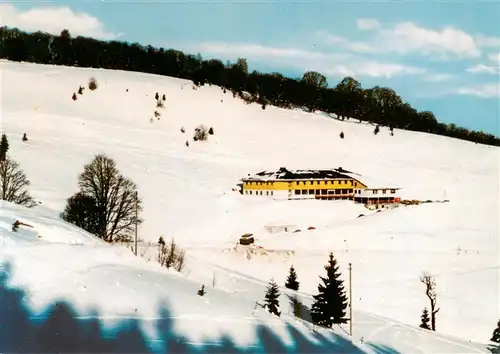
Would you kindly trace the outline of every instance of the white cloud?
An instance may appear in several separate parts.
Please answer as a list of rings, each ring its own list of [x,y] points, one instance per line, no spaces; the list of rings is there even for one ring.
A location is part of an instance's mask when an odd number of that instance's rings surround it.
[[[390,63],[384,63],[366,59],[352,54],[327,53],[323,52],[293,48],[265,46],[257,44],[233,43],[235,44],[219,43],[214,42],[212,43],[204,43],[197,45],[189,45],[190,49],[205,53],[230,56],[234,58],[240,57],[244,57],[251,61],[252,60],[277,64],[281,66],[287,66],[302,70],[317,70],[325,75],[362,76],[380,77],[391,78],[397,76],[418,74],[426,71],[419,68]]]
[[[467,72],[474,73],[497,74],[499,74],[500,72],[500,67],[491,66],[482,64],[479,64],[475,66],[467,69],[466,70]]]
[[[491,60],[500,64],[500,52],[498,53],[493,53],[488,55],[488,58]]]
[[[33,7],[27,10],[20,10],[10,4],[0,4],[0,26],[16,27],[23,30],[30,31],[42,31],[54,34],[58,34],[64,29],[68,29],[73,36],[80,35],[103,39],[115,39],[121,35],[107,30],[102,22],[97,18],[82,12],[73,12],[70,8],[61,6],[39,7]]]
[[[467,72],[474,73],[480,73],[498,75],[500,74],[500,53],[493,53],[488,55],[488,59],[494,63],[490,64],[491,63],[483,64],[479,64],[473,67],[466,69]]]
[[[370,53],[380,51],[380,48],[378,48],[369,43],[362,42],[350,40],[344,37],[333,35],[324,30],[316,32],[316,37],[318,37],[321,42],[331,45],[338,45],[347,50],[359,53]]]
[[[418,52],[431,56],[436,55],[442,58],[446,58],[453,56],[461,58],[470,57],[476,57],[480,56],[481,52],[473,37],[465,32],[451,27],[447,27],[440,30],[434,30],[421,27],[409,22],[396,24],[391,30],[381,30],[379,35],[380,41],[385,42],[388,47],[393,51],[402,53],[413,52]]]
[[[318,32],[317,35],[327,44],[337,44],[348,50],[355,52],[359,52],[386,53],[393,52],[401,54],[419,54],[441,59],[462,58],[472,58],[479,57],[481,53],[480,43],[471,35],[459,29],[451,27],[446,27],[439,29],[431,29],[422,27],[410,22],[397,23],[393,26],[385,27],[380,24],[375,20],[371,19],[357,19],[357,25],[360,30],[373,30],[373,34],[370,39],[364,42],[353,41],[346,38],[333,35],[325,31]]]
[[[339,63],[324,71],[324,74],[329,75],[356,76],[364,76],[377,77],[392,78],[396,76],[411,75],[424,73],[425,69],[400,65],[399,64],[383,63],[376,62],[374,61],[360,60],[355,62],[351,62]]]
[[[380,27],[380,25],[378,21],[374,19],[359,19],[356,21],[358,29],[363,30],[372,30]]]
[[[478,36],[477,39],[476,39],[479,45],[485,47],[500,47],[500,37],[492,37],[482,36]]]
[[[456,93],[463,95],[470,95],[479,97],[484,98],[500,98],[500,87],[499,83],[491,83],[489,84],[485,84],[481,86],[469,87],[460,88],[456,90]]]
[[[197,46],[197,50],[204,52],[215,54],[222,54],[234,56],[241,56],[255,58],[283,58],[314,60],[319,60],[328,58],[330,55],[321,52],[291,48],[285,48],[265,46],[258,44],[254,44],[236,43],[230,44],[214,42],[209,42],[203,43]],[[350,55],[336,55],[335,58],[345,58]]]
[[[439,74],[433,73],[435,74],[430,74],[426,75],[425,80],[429,82],[442,82],[450,80],[454,77],[454,75],[448,74]]]

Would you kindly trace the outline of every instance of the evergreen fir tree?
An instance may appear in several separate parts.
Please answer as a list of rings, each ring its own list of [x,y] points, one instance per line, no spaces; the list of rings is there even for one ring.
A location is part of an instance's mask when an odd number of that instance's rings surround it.
[[[421,317],[421,323],[419,327],[425,329],[430,330],[430,324],[429,326],[430,319],[429,315],[428,310],[427,308],[424,308]]]
[[[297,291],[299,288],[299,283],[297,279],[297,275],[293,266],[293,264],[290,268],[289,272],[289,276],[287,278],[285,285],[286,288]]]
[[[326,277],[320,277],[323,283],[318,285],[318,294],[313,296],[314,300],[311,310],[311,316],[314,323],[326,327],[330,327],[335,323],[344,323],[348,320],[345,319],[347,304],[347,298],[343,284],[343,280],[340,280],[340,272],[338,272],[338,267],[337,262],[334,258],[333,253],[330,253],[329,257],[329,261],[325,268],[327,275]]]
[[[9,143],[6,135],[4,134],[3,133],[1,138],[0,145],[0,161],[5,161],[7,156],[7,154],[9,147]]]
[[[265,304],[264,306],[269,312],[278,316],[280,316],[281,312],[279,310],[279,301],[278,299],[280,295],[278,286],[273,279],[269,283],[265,297]]]
[[[497,324],[497,328],[494,331],[490,340],[493,342],[498,343],[500,343],[500,319]]]

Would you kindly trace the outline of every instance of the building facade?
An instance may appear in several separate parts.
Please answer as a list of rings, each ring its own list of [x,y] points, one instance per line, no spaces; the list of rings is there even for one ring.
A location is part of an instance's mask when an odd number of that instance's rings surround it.
[[[355,191],[354,202],[365,204],[368,208],[373,209],[389,208],[399,204],[400,198],[398,194],[399,188],[366,188]]]
[[[242,179],[241,190],[242,194],[248,196],[259,196],[285,200],[304,199],[339,200],[352,200],[358,203],[362,203],[369,207],[376,206],[386,206],[398,203],[400,200],[396,193],[399,188],[370,188],[364,183],[360,179],[357,175],[341,168],[329,170],[296,170],[292,171],[282,167],[278,171],[274,172],[263,171],[251,176]]]
[[[242,179],[242,188],[241,190],[243,195],[262,196],[272,197],[274,199],[330,199],[353,200],[355,195],[354,190],[368,187],[358,180],[339,171],[342,170],[301,170],[291,171],[285,168],[281,168],[276,172],[268,172],[264,171]]]

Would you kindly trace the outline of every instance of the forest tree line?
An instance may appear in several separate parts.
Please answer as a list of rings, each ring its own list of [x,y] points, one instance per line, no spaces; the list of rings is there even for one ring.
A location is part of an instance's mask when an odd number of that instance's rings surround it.
[[[73,38],[68,30],[64,30],[57,36],[42,32],[28,33],[15,28],[0,27],[0,58],[11,60],[45,64],[98,68],[142,72],[192,80],[197,85],[213,84],[232,91],[234,95],[248,92],[255,102],[262,104],[263,108],[268,104],[284,108],[304,107],[311,111],[319,110],[335,115],[343,120],[350,118],[388,127],[437,134],[490,145],[500,146],[500,138],[481,131],[473,131],[451,124],[440,123],[431,111],[418,111],[405,101],[391,88],[377,86],[363,90],[360,82],[351,77],[345,77],[334,87],[329,87],[326,78],[320,73],[312,71],[306,72],[302,78],[288,78],[279,73],[262,73],[255,71],[249,72],[246,59],[240,58],[234,63],[224,63],[217,59],[204,60],[200,54],[194,55],[175,50],[117,41],[105,41],[79,36]]]

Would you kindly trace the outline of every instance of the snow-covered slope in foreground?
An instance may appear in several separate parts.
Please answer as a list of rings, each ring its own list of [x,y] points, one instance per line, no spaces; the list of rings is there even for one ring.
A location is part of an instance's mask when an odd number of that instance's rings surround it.
[[[156,241],[160,235],[174,238],[185,246],[189,256],[211,262],[215,266],[266,281],[272,276],[282,285],[291,263],[297,270],[303,293],[314,293],[330,250],[337,256],[344,278],[350,261],[353,267],[354,308],[387,317],[411,325],[418,324],[422,308],[429,305],[418,277],[426,270],[436,277],[440,310],[437,322],[437,331],[474,341],[486,342],[500,315],[499,266],[499,156],[500,149],[433,135],[396,130],[392,138],[385,128],[375,137],[372,126],[351,121],[341,122],[322,115],[247,104],[214,86],[192,89],[192,84],[185,80],[136,73],[1,62],[2,79],[0,89],[2,128],[8,135],[11,143],[10,154],[18,160],[32,182],[31,191],[46,207],[62,212],[66,199],[77,190],[77,176],[96,153],[104,152],[116,160],[121,171],[136,182],[144,201],[143,223],[139,231],[141,239]],[[247,198],[231,190],[242,176],[266,169],[282,168],[330,168],[340,166],[363,175],[402,187],[403,197],[424,200],[450,199],[450,203],[426,204],[378,213],[368,213],[364,207],[349,202],[287,201]],[[240,235],[251,231],[265,251],[252,254],[231,250]],[[193,129],[199,124],[213,126],[215,133],[206,143],[192,142]],[[296,224],[303,232],[268,235],[264,225]],[[191,277],[207,284],[211,283],[212,271],[192,266],[187,270]],[[93,75],[100,87],[91,93],[88,89],[75,102],[70,97]],[[155,92],[167,94],[166,108],[156,109]],[[22,144],[21,137],[26,132],[30,141]],[[155,109],[162,113],[159,120],[154,118]],[[263,299],[261,290],[252,300]],[[342,130],[346,139],[338,138]]]
[[[229,352],[358,353],[474,353],[487,352],[484,345],[448,338],[369,314],[358,312],[355,330],[360,340],[351,341],[342,328],[336,327],[331,331],[318,328],[316,334],[309,323],[297,320],[287,315],[290,310],[288,295],[293,294],[282,290],[281,301],[283,315],[279,318],[255,306],[254,296],[263,294],[265,284],[219,269],[219,279],[223,283],[232,283],[232,287],[207,287],[207,293],[202,297],[196,294],[199,284],[178,274],[169,272],[132,255],[129,250],[104,244],[90,235],[54,217],[50,211],[39,206],[29,210],[6,202],[0,202],[0,352],[7,352],[111,352],[212,352],[225,353]],[[16,219],[30,226],[22,226],[15,232],[10,229]],[[189,266],[211,267],[193,259]],[[302,300],[306,305],[309,297],[301,295]]]

